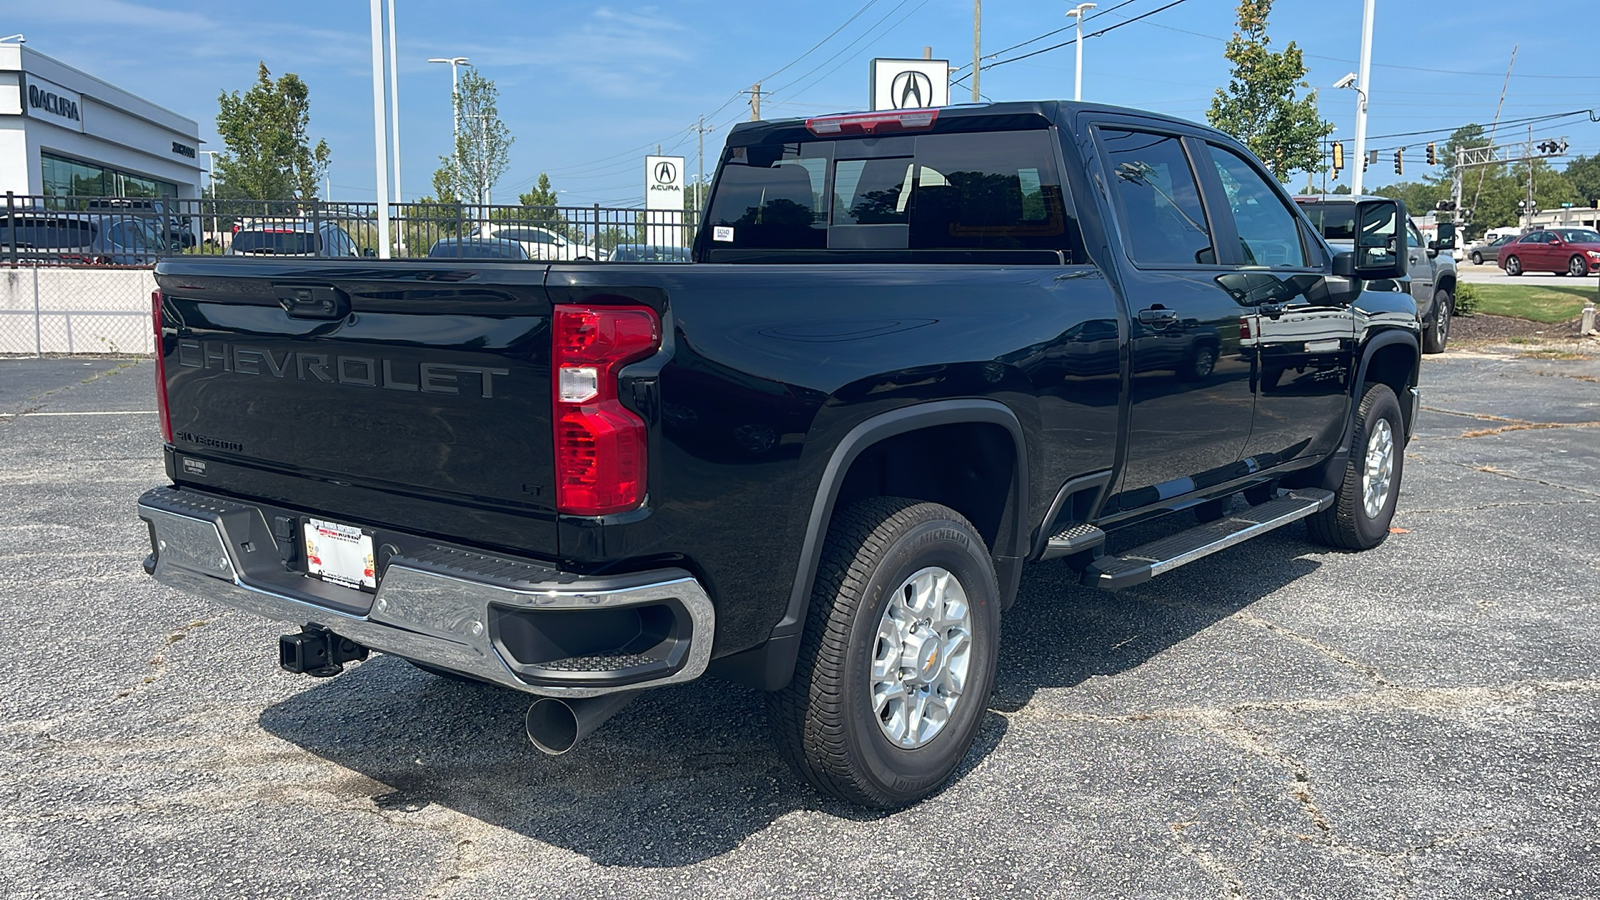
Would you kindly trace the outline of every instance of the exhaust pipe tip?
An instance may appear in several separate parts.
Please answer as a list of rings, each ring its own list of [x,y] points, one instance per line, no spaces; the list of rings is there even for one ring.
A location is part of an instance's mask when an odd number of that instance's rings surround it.
[[[572,708],[564,701],[551,698],[541,698],[531,705],[526,714],[525,726],[528,737],[535,747],[544,753],[553,756],[562,755],[575,746],[580,736],[578,719]]]
[[[562,755],[597,728],[634,698],[639,691],[622,691],[591,698],[567,700],[547,697],[538,699],[528,709],[525,719],[525,727],[528,738],[540,751],[553,756]]]

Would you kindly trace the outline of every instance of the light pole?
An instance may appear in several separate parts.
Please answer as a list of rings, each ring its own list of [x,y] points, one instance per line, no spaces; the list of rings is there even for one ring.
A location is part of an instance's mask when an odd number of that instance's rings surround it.
[[[389,240],[389,184],[386,139],[386,114],[384,80],[384,53],[382,0],[370,0],[372,65],[376,186],[378,220],[377,224],[378,255],[380,259],[391,259]]]
[[[398,121],[398,58],[396,50],[395,6],[398,0],[388,0],[388,40],[390,111],[392,138],[394,201],[397,204],[403,203],[400,158],[400,133]]]
[[[1352,196],[1360,195],[1363,187],[1363,176],[1366,163],[1365,142],[1365,125],[1367,106],[1367,93],[1358,82],[1357,73],[1350,73],[1333,84],[1336,89],[1354,89],[1358,94],[1357,131],[1355,143],[1355,155],[1352,167]]]
[[[455,156],[455,142],[459,136],[459,108],[458,85],[458,66],[468,62],[468,58],[463,56],[458,56],[447,58],[428,58],[428,63],[442,63],[451,65],[452,82],[453,136],[451,157]]]
[[[221,151],[200,150],[200,153],[208,156],[208,175],[211,186],[211,198],[213,233],[217,231],[218,218],[217,213],[217,206],[215,190],[215,158]],[[204,216],[203,215],[200,223],[204,232]],[[216,239],[220,248],[220,233]]]
[[[1358,158],[1364,160],[1366,152],[1367,115],[1370,90],[1371,45],[1372,40],[1375,0],[1365,0],[1359,61],[1359,80],[1355,85],[1359,95],[1355,139],[1355,151]],[[1363,188],[1363,169],[1358,167],[1353,170],[1352,195],[1360,196]]]
[[[1074,9],[1067,11],[1066,16],[1076,19],[1076,34],[1075,43],[1076,55],[1074,101],[1081,101],[1082,97],[1081,92],[1083,68],[1083,20],[1086,12],[1096,7],[1096,3],[1080,3]]]
[[[0,38],[0,43],[7,43],[13,41],[19,44],[23,44],[26,42],[24,34],[19,33]]]

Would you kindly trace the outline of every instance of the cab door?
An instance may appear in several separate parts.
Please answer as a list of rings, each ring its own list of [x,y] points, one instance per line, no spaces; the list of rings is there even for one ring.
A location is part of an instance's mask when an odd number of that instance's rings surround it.
[[[1425,241],[1413,222],[1407,221],[1405,226],[1412,294],[1420,315],[1426,315],[1432,304],[1437,265],[1435,258],[1428,253]]]
[[[1323,458],[1341,441],[1355,358],[1356,327],[1346,285],[1330,291],[1331,258],[1270,175],[1237,149],[1209,141],[1205,147],[1222,193],[1212,205],[1218,212],[1214,216],[1231,252],[1223,256],[1234,268],[1219,279],[1245,311],[1241,329],[1254,400],[1254,418],[1242,461],[1250,473],[1298,460]]]
[[[1193,155],[1202,145],[1170,123],[1129,119],[1102,122],[1094,127],[1124,256],[1121,279],[1131,319],[1128,423],[1121,484],[1105,507],[1107,514],[1147,506],[1234,479],[1251,422],[1253,404],[1249,358],[1241,353],[1241,306],[1216,279],[1229,269],[1219,261],[1214,227],[1204,203]]]

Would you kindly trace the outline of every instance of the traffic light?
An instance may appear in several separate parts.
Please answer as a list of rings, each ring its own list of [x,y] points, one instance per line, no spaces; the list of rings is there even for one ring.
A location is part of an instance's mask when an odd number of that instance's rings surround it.
[[[1333,169],[1336,173],[1344,168],[1344,150],[1342,142],[1335,142],[1332,146],[1332,151]]]
[[[1429,142],[1426,146],[1426,161],[1429,166],[1433,166],[1437,164],[1436,150],[1434,142]]]
[[[1396,174],[1403,174],[1403,159],[1402,155],[1404,147],[1396,150],[1394,156],[1394,170]]]

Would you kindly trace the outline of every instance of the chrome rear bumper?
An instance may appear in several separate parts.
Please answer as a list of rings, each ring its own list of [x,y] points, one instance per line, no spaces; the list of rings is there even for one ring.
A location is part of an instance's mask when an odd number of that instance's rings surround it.
[[[701,585],[684,569],[662,569],[616,576],[581,576],[532,562],[429,543],[386,559],[375,595],[329,585],[286,567],[279,549],[283,534],[274,535],[263,508],[189,490],[158,488],[139,498],[139,516],[149,524],[153,547],[145,569],[161,583],[272,619],[301,625],[313,623],[368,647],[533,694],[574,698],[680,683],[700,677],[709,662],[715,622],[714,607]],[[630,610],[658,641],[634,636],[632,645],[555,659],[538,631],[544,611],[588,611],[593,617],[562,616],[563,627],[582,635],[586,619],[613,631],[631,629]]]

